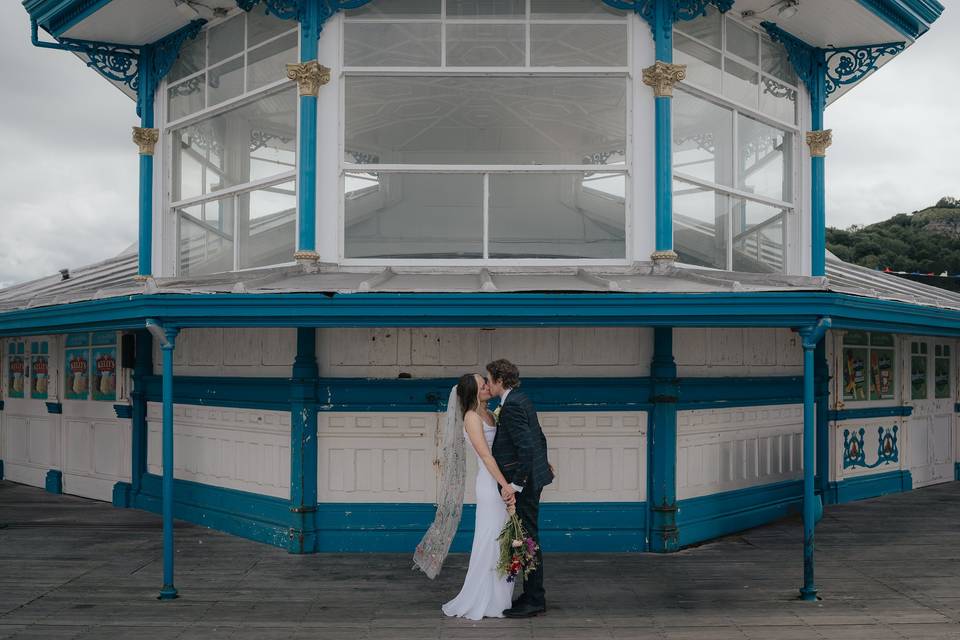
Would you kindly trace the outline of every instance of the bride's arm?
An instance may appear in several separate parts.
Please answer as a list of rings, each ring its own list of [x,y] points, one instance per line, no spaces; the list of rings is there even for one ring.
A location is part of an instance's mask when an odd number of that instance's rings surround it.
[[[501,487],[509,485],[499,468],[491,453],[484,436],[482,423],[480,417],[475,413],[471,411],[465,416],[464,425],[469,438],[481,461],[492,476]]]

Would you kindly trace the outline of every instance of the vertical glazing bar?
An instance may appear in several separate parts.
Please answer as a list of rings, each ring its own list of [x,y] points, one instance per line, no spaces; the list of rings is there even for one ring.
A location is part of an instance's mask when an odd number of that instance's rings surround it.
[[[162,601],[177,598],[177,591],[174,585],[174,541],[173,518],[174,494],[174,435],[173,412],[173,359],[177,329],[165,329],[166,343],[161,345],[163,370],[162,375],[162,513],[163,533],[163,584],[159,597]]]

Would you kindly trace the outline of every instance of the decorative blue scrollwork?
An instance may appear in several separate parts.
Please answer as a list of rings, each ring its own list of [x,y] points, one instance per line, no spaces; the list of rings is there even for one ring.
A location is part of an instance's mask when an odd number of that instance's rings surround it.
[[[137,114],[143,116],[145,106],[152,108],[152,102],[154,93],[161,80],[167,75],[177,58],[184,42],[197,36],[206,20],[194,20],[187,25],[153,43],[140,48],[139,71],[137,82],[144,82],[143,90],[137,92]]]
[[[905,48],[905,42],[897,42],[849,47],[831,48],[823,48],[810,45],[771,22],[760,23],[773,40],[782,44],[795,71],[815,102],[821,90],[824,100],[842,86],[856,83],[875,70],[880,59],[886,55],[895,55]]]
[[[708,5],[713,5],[722,13],[727,12],[734,5],[734,0],[603,0],[607,5],[617,9],[634,12],[646,20],[655,34],[658,26],[658,19],[656,8],[658,2],[666,2],[668,11],[663,14],[664,22],[659,25],[664,30],[672,30],[673,24],[681,20],[688,21],[707,14]]]
[[[303,22],[310,19],[309,10],[311,4],[315,4],[317,9],[317,17],[320,29],[326,21],[339,11],[360,8],[372,0],[236,0],[238,7],[248,12],[263,2],[267,14],[283,19],[292,20]]]
[[[897,463],[899,459],[898,438],[898,426],[894,425],[891,429],[878,426],[878,439],[877,460],[870,464],[866,464],[865,439],[865,429],[861,428],[853,434],[848,430],[844,430],[843,469],[861,467],[859,468],[872,469],[887,463]]]

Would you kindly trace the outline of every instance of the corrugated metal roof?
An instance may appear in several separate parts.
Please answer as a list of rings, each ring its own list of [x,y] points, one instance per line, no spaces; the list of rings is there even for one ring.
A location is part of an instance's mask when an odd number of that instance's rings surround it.
[[[960,294],[843,262],[831,254],[827,256],[827,278],[722,271],[678,265],[658,271],[648,262],[621,268],[494,267],[484,268],[423,267],[351,268],[324,265],[315,273],[308,273],[297,266],[277,267],[199,277],[150,279],[146,283],[134,281],[137,268],[137,256],[134,247],[113,258],[71,271],[69,279],[64,280],[59,274],[16,285],[0,291],[0,312],[127,295],[175,293],[205,294],[230,293],[353,293],[370,291],[387,292],[605,292],[668,293],[828,291],[913,304],[960,310]]]

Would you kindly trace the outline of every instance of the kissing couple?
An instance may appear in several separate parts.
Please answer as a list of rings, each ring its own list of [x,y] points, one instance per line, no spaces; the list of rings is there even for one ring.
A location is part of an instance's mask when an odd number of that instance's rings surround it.
[[[511,602],[514,584],[496,570],[500,557],[499,535],[508,517],[508,506],[514,508],[528,536],[539,542],[538,517],[542,489],[554,480],[553,470],[547,459],[547,444],[533,404],[518,388],[520,381],[518,368],[506,359],[499,359],[488,364],[486,378],[478,374],[464,374],[450,393],[439,455],[441,474],[435,520],[415,550],[414,562],[431,580],[438,575],[460,522],[464,498],[467,442],[478,457],[478,470],[476,480],[476,521],[468,570],[460,594],[442,606],[443,614],[477,620],[486,617],[523,618],[546,612],[542,557],[538,547],[535,553],[536,569],[523,576],[523,594]],[[499,396],[500,404],[495,415],[488,410],[488,401]]]

